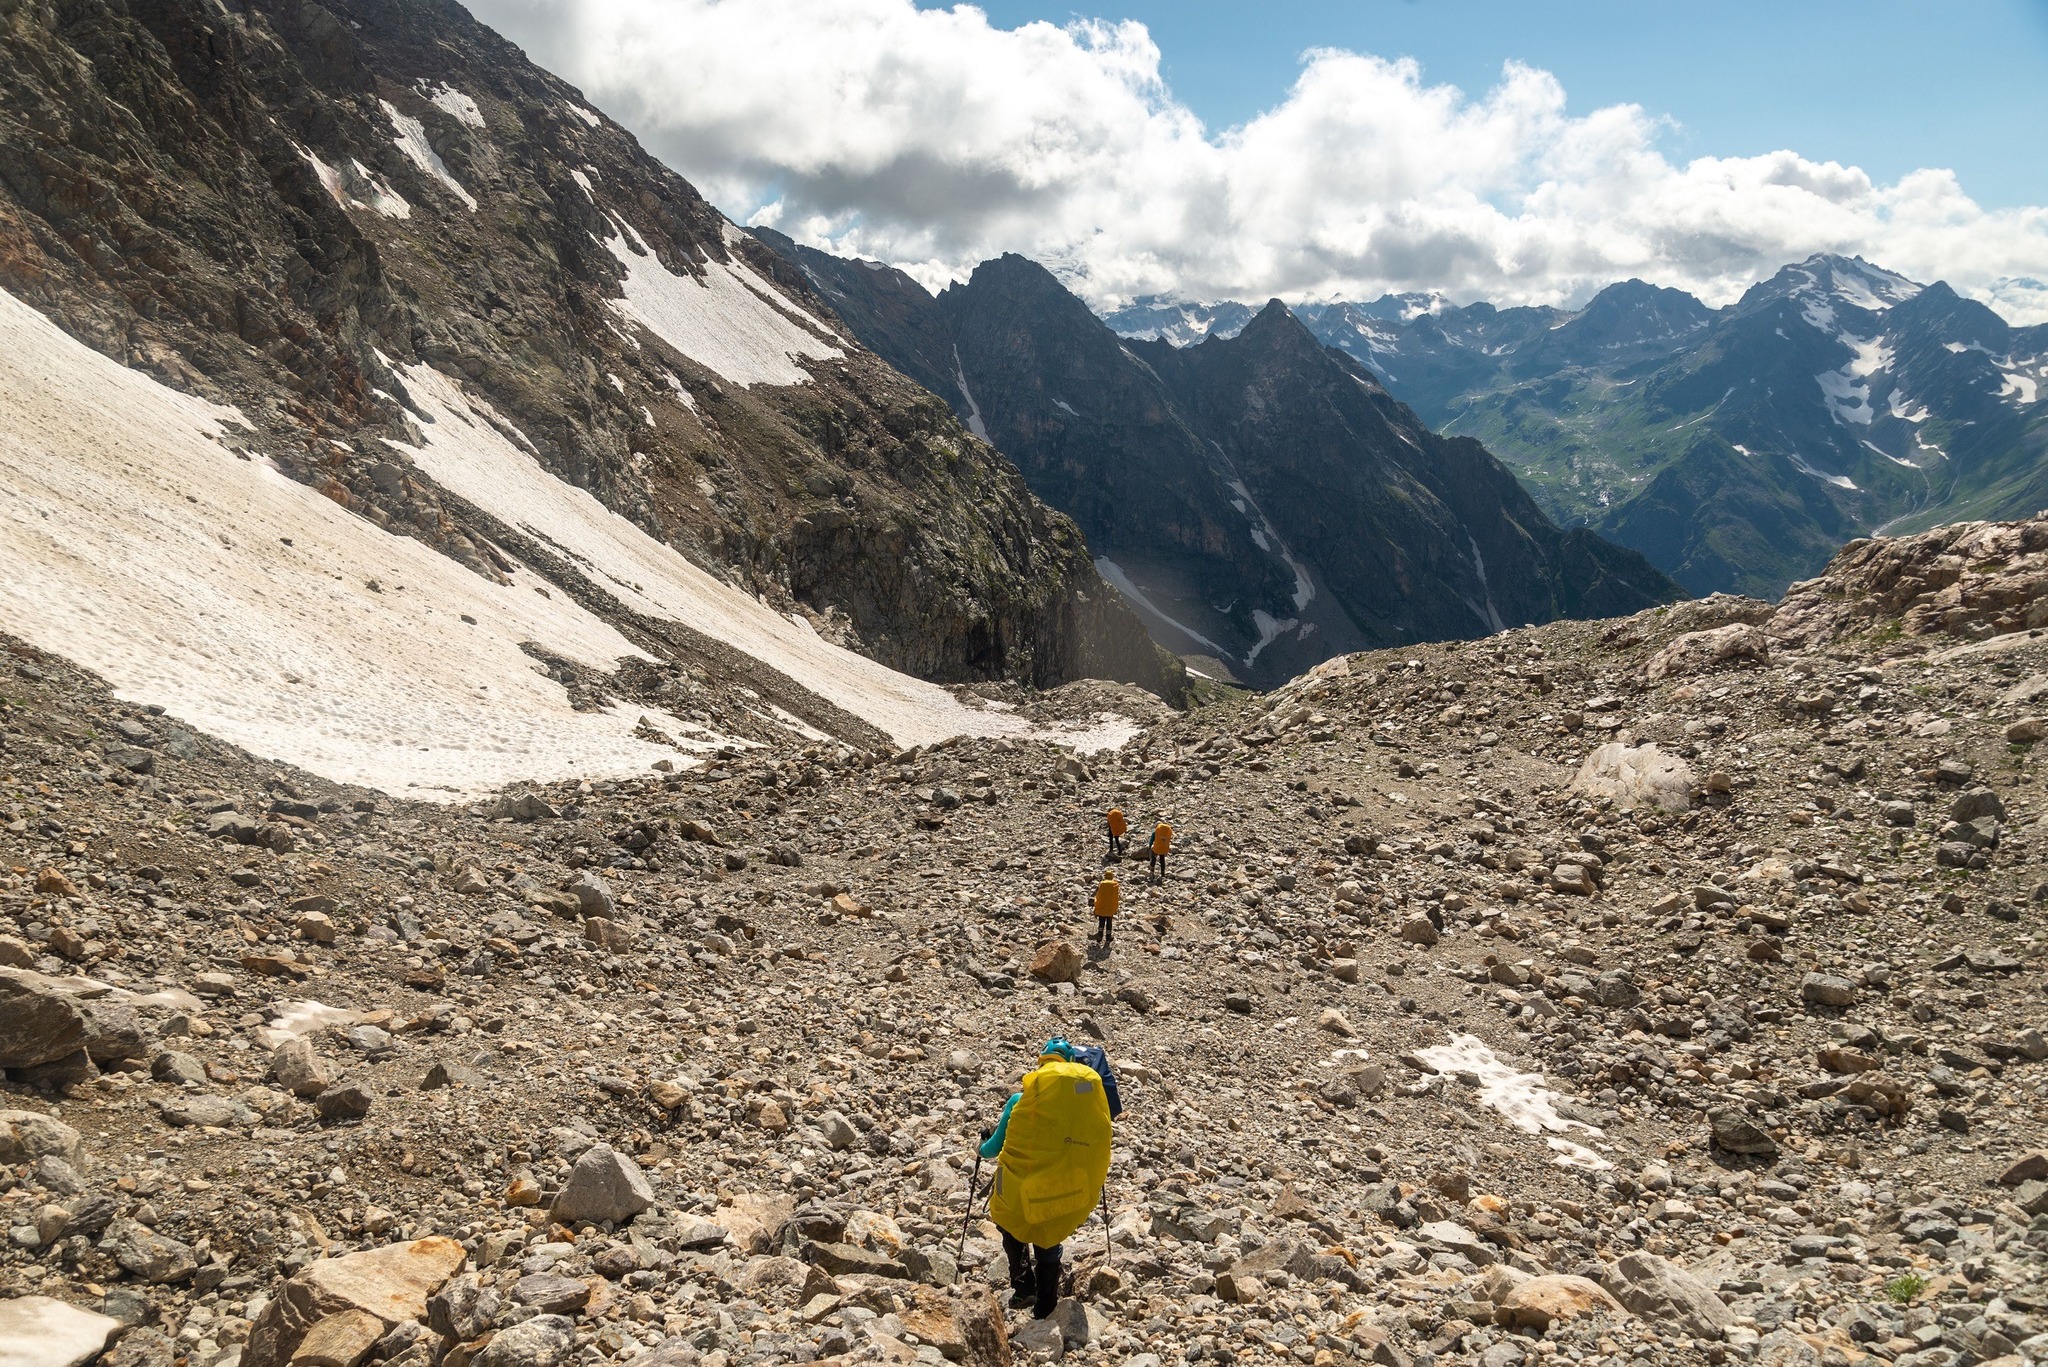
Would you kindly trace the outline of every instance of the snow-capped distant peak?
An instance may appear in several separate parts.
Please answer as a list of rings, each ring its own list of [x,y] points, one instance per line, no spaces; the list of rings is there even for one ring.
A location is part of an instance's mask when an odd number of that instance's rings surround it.
[[[1855,257],[1847,258],[1821,253],[1794,267],[1788,267],[1786,273],[1799,277],[1788,292],[1796,296],[1819,295],[1849,306],[1873,312],[1881,312],[1918,295],[1925,288],[1919,283]]]

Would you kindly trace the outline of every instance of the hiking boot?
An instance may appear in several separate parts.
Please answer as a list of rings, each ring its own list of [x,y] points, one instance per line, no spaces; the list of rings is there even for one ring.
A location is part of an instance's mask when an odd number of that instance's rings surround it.
[[[1016,1310],[1034,1306],[1037,1298],[1035,1288],[1015,1288],[1009,1301],[1009,1309]]]

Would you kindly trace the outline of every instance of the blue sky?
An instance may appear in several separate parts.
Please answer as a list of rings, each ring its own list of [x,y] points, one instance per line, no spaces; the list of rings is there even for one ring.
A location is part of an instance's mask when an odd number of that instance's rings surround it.
[[[1562,81],[1575,115],[1615,103],[1634,103],[1679,123],[1661,145],[1676,160],[1707,154],[1746,157],[1789,147],[1809,158],[1855,164],[1884,182],[1921,167],[1953,168],[1972,197],[1986,208],[2048,203],[2048,0],[1860,0],[1713,0],[1686,4],[1641,0],[1576,0],[1569,4],[1498,0],[1300,0],[1252,5],[1214,0],[1116,0],[1085,6],[993,0],[980,6],[1000,28],[1040,19],[1063,24],[1080,17],[1144,22],[1162,51],[1162,70],[1175,95],[1216,130],[1235,125],[1281,102],[1306,48],[1325,46],[1421,61],[1429,83],[1449,82],[1476,96],[1495,84],[1510,58],[1549,70]]]

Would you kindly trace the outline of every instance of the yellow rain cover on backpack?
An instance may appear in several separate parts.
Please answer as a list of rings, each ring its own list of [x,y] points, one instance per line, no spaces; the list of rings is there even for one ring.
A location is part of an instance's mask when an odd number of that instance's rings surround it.
[[[1093,1069],[1049,1054],[1022,1081],[1019,1100],[1011,1113],[990,1196],[989,1214],[996,1224],[1014,1237],[1039,1247],[1057,1246],[1084,1223],[1096,1204],[1110,1165],[1112,1124],[1102,1081]]]

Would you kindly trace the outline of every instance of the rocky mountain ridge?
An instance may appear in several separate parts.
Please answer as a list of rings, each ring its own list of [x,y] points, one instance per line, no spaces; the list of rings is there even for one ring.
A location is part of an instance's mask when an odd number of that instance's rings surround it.
[[[797,265],[855,335],[939,395],[1019,466],[1036,494],[1077,519],[1107,576],[1138,609],[1157,638],[1210,672],[1271,687],[1329,656],[1362,646],[1484,634],[1510,624],[1624,611],[1672,596],[1673,588],[1639,560],[1584,532],[1561,532],[1478,444],[1436,438],[1352,359],[1319,344],[1285,306],[1270,304],[1233,337],[1190,348],[1120,340],[1044,268],[1016,255],[989,262],[935,298],[897,270],[829,256],[763,230],[756,233]]]
[[[248,429],[238,445],[383,531],[422,542],[496,584],[514,562],[635,631],[609,583],[526,523],[493,477],[456,491],[452,463],[422,457],[477,414],[537,468],[749,596],[886,665],[940,683],[1118,677],[1173,695],[1180,679],[1097,575],[1072,524],[1034,500],[1009,464],[969,438],[946,409],[819,318],[806,285],[569,89],[450,3],[58,5],[33,0],[8,6],[0,80],[0,286],[103,354],[184,393],[229,406]],[[665,628],[641,643],[684,669],[702,663],[703,650]]]
[[[10,640],[0,727],[0,1327],[34,1367],[282,1367],[289,1362],[412,1367],[829,1363],[1626,1361],[2015,1366],[2048,1351],[2047,783],[2035,761],[2048,678],[2041,572],[2048,520],[1856,545],[1782,607],[1726,597],[1338,659],[1267,697],[1160,717],[1125,745],[1087,758],[1036,740],[972,739],[893,752],[783,738],[681,772],[517,790],[464,806],[403,802],[263,761],[113,696],[92,676]],[[995,1231],[968,1206],[974,1139],[1049,1034],[1104,1042],[1126,1098],[1104,1220],[1070,1241],[1071,1295],[1046,1322],[1002,1311]],[[1082,948],[1108,800],[1180,830],[1161,885],[1130,872],[1113,948]]]
[[[1953,520],[2030,515],[2045,503],[2040,473],[2048,441],[2048,328],[2018,328],[1940,283],[1925,286],[1858,259],[1821,255],[1783,269],[1725,308],[1711,309],[1685,293],[1631,281],[1604,289],[1584,308],[1457,306],[1429,296],[1391,296],[1367,305],[1331,303],[1296,310],[1320,339],[1353,355],[1438,431],[1475,436],[1513,468],[1548,512],[1566,525],[1587,525],[1644,555],[1694,593],[1737,590],[1772,597],[1820,568],[1843,541],[1880,529],[1910,531]],[[1192,306],[1149,303],[1108,316],[1127,336],[1227,336],[1243,325],[1244,305]]]

